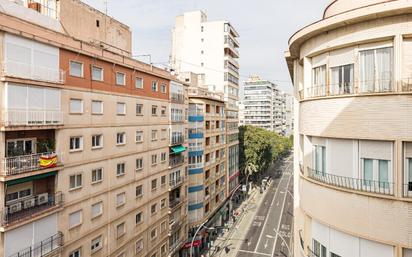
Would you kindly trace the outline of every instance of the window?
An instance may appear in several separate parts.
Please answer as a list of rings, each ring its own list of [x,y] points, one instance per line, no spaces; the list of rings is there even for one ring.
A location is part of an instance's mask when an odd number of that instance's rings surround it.
[[[321,257],[327,257],[327,251],[326,247],[319,243],[317,240],[313,239],[313,252],[314,252],[316,256]]]
[[[382,188],[389,188],[389,161],[387,160],[379,160],[378,163],[378,175],[379,187]]]
[[[125,74],[120,72],[116,72],[116,85],[120,85],[124,86],[126,83],[126,76]]]
[[[91,208],[92,210],[92,218],[95,218],[101,215],[103,211],[103,202],[99,202],[94,204],[93,204]]]
[[[143,115],[143,104],[136,104],[136,115]]]
[[[161,116],[164,116],[162,117],[166,116],[166,106],[162,106],[161,109]]]
[[[157,179],[153,179],[151,182],[151,190],[156,190],[157,188]]]
[[[74,175],[70,175],[69,180],[69,189],[77,189],[82,187],[82,174],[76,174]]]
[[[71,76],[79,77],[83,77],[83,63],[75,61],[70,61],[70,70],[69,72]]]
[[[157,81],[152,81],[151,89],[154,93],[155,92],[159,89],[157,89],[158,85]]]
[[[161,138],[162,140],[166,140],[167,138],[167,129],[162,129],[161,132]]]
[[[153,154],[152,156],[151,154],[151,163],[152,165],[156,165],[157,163],[157,154]]]
[[[167,229],[167,225],[166,221],[163,221],[160,226],[161,233],[165,232]]]
[[[353,93],[354,71],[354,65],[352,64],[348,64],[350,65],[345,65],[331,68],[331,94],[336,95],[346,94],[350,94]]]
[[[153,116],[157,116],[157,106],[153,105],[152,106],[152,113],[151,111],[152,115]]]
[[[391,177],[391,169],[389,160],[381,160],[366,158],[364,158],[362,164],[363,162],[363,185],[368,187],[372,187],[371,190],[376,191],[382,190],[384,192],[389,192],[385,189],[390,189]]]
[[[151,140],[153,141],[157,140],[158,134],[158,130],[152,130],[151,133]]]
[[[136,131],[135,142],[138,143],[144,142],[143,141],[143,131]]]
[[[143,78],[137,77],[135,79],[135,88],[142,89],[143,89]]]
[[[142,223],[143,221],[143,214],[144,213],[140,212],[136,214],[135,219],[135,223],[138,224]]]
[[[92,172],[92,184],[94,183],[101,182],[102,180],[103,173],[102,175],[103,169],[101,168],[96,168],[98,169],[93,169]]]
[[[137,158],[136,161],[136,171],[142,170],[143,168],[143,158],[141,157],[139,158]]]
[[[116,228],[117,238],[119,238],[124,235],[126,231],[125,230],[125,224],[124,222],[118,225],[117,226]]]
[[[99,134],[100,135],[93,135],[92,138],[92,149],[102,148],[103,146],[103,135]]]
[[[103,103],[102,101],[98,101],[94,100],[93,99],[91,108],[92,110],[92,114],[103,114]]]
[[[166,207],[166,199],[161,199],[160,207],[162,208]]]
[[[125,204],[126,200],[126,197],[125,192],[123,192],[116,195],[116,206],[119,207]]]
[[[393,47],[386,47],[388,48],[372,49],[370,50],[360,51],[360,83],[362,92],[384,92],[392,90],[393,70]]]
[[[166,253],[166,244],[163,244],[161,247],[160,252],[161,256],[164,256]]]
[[[166,176],[164,175],[165,176],[161,176],[161,184],[162,186],[166,185]]]
[[[70,214],[69,215],[69,229],[73,228],[77,226],[81,225],[82,221],[82,211],[81,210],[74,212]]]
[[[93,253],[101,249],[102,247],[102,236],[100,236],[96,238],[91,241],[91,252]]]
[[[103,81],[103,68],[95,66],[92,66],[92,80],[99,81]]]
[[[70,99],[70,113],[73,114],[79,114],[83,113],[83,101],[80,99]]]
[[[77,249],[73,251],[69,254],[69,257],[81,257],[81,249],[79,249],[81,248]]]
[[[117,133],[116,140],[117,145],[124,145],[126,142],[126,133],[124,132],[119,132],[121,133]]]
[[[151,207],[151,213],[152,215],[156,213],[157,211],[157,204],[152,204]]]
[[[325,146],[315,145],[314,148],[314,164],[315,172],[318,173],[325,173],[326,171],[326,148]]]
[[[160,89],[161,93],[166,93],[167,91],[166,84],[161,84]]]
[[[136,197],[140,197],[143,196],[143,185],[140,185],[136,186]]]
[[[71,137],[70,140],[70,151],[79,151],[83,149],[83,137],[79,136],[75,136],[77,137]]]
[[[161,153],[161,162],[165,162],[167,157],[167,154],[165,153]]]
[[[125,115],[126,113],[126,104],[121,102],[118,102],[116,106],[117,114],[118,115]]]
[[[310,97],[311,96],[324,96],[326,93],[326,65],[323,65],[312,69],[312,85],[311,92],[309,92]]]
[[[135,252],[136,254],[142,251],[143,249],[143,239],[138,239],[140,240],[136,241],[135,246]]]
[[[150,235],[150,236],[152,240],[156,238],[157,236],[157,228],[155,228],[151,230]]]
[[[125,163],[118,163],[117,166],[116,175],[119,176],[126,174],[125,173]]]

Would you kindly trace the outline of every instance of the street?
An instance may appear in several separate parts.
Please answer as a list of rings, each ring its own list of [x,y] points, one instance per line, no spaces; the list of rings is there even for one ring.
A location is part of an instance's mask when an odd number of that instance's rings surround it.
[[[293,206],[292,190],[293,186],[293,162],[290,156],[283,163],[281,168],[283,172],[281,177],[273,180],[255,214],[252,222],[249,227],[245,237],[236,256],[238,257],[263,256],[293,256],[290,252],[292,238]]]

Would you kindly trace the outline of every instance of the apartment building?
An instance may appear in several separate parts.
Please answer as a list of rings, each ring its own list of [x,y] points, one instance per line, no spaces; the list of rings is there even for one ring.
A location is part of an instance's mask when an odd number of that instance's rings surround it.
[[[0,0],[0,27],[1,101],[2,105],[0,152],[3,164],[1,168],[0,196],[0,255],[8,257],[23,256],[67,256],[71,257],[94,256],[173,256],[177,242],[185,239],[186,191],[185,136],[186,121],[182,119],[186,98],[185,87],[179,83],[167,72],[130,58],[131,34],[127,26],[97,11],[78,0],[66,1],[14,1]]]
[[[187,72],[192,72],[198,74],[203,74],[203,85],[211,85],[209,91],[221,93],[224,95],[227,122],[226,126],[228,135],[227,147],[228,159],[228,168],[227,172],[229,185],[227,194],[231,194],[239,183],[238,178],[239,173],[238,160],[238,115],[239,67],[238,61],[239,55],[239,44],[238,39],[239,35],[230,22],[225,20],[217,21],[208,21],[206,14],[200,11],[187,12],[180,16],[176,17],[175,24],[172,33],[172,42],[171,65],[174,70],[178,75]]]
[[[180,256],[182,246],[186,241],[188,237],[188,180],[187,161],[188,157],[187,153],[188,141],[188,106],[189,102],[188,93],[188,86],[175,81],[171,81],[170,86],[170,131],[169,176],[169,222],[170,226],[169,237],[169,256]]]
[[[287,94],[280,90],[277,85],[267,80],[263,80],[258,76],[251,76],[248,81],[245,81],[240,91],[240,103],[241,107],[239,113],[242,118],[238,120],[240,125],[250,125],[259,127],[276,132],[282,135],[286,135],[286,116],[287,104],[286,100]]]
[[[411,31],[412,19],[410,15],[412,2],[403,0],[394,1],[372,0],[359,1],[351,0],[337,0],[330,3],[326,8],[322,19],[296,32],[290,39],[286,58],[294,84],[295,106],[294,120],[296,121],[294,133],[295,165],[294,256],[372,257],[412,257],[412,244],[410,237],[412,229],[411,218],[412,163],[411,159],[412,133],[409,125],[412,119],[409,104],[411,100],[411,54],[412,48]]]

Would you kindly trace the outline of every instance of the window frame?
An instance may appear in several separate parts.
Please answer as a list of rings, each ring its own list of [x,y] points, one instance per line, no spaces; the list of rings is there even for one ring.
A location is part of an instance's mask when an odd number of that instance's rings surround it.
[[[92,148],[90,149],[94,150],[98,149],[102,149],[104,144],[103,141],[103,134],[93,134],[92,137]],[[101,143],[98,145],[93,146],[94,143],[96,143],[96,140],[94,139],[95,137],[99,137],[99,140],[97,140]]]
[[[103,101],[99,100],[92,100],[91,103],[91,114],[94,115],[103,115],[104,113],[104,108]],[[93,103],[100,103],[101,107],[101,112],[94,112],[93,107]]]
[[[74,115],[79,115],[84,113],[84,103],[83,99],[75,98],[70,98],[69,103],[69,114]],[[72,108],[72,101],[79,101],[80,103],[80,109],[82,110],[78,111],[73,111]]]
[[[69,152],[76,152],[83,151],[83,136],[71,136],[69,139]],[[79,148],[71,148],[72,146],[72,139],[79,139]],[[74,142],[73,146],[77,145]]]
[[[127,109],[126,103],[124,102],[116,102],[116,115],[119,116],[125,116],[127,111],[126,109]],[[120,110],[118,109],[119,105],[123,105],[124,106],[123,111],[124,112],[119,113],[118,111]]]
[[[161,83],[160,86],[160,92],[164,94],[167,94],[167,87],[166,83]]]
[[[103,212],[103,201],[98,201],[100,202],[97,202],[91,205],[91,218],[94,219],[99,217],[102,216]],[[93,206],[97,206],[95,205],[100,205],[100,212],[94,215],[93,214]]]
[[[99,167],[101,168],[98,168],[92,169],[91,174],[92,178],[91,181],[92,181],[91,183],[92,185],[98,183],[102,182],[103,180],[103,168]],[[93,181],[93,173],[96,172],[99,171],[101,171],[97,173],[100,173],[100,179],[96,180]]]
[[[143,104],[136,103],[136,116],[142,116],[144,115],[143,110]],[[140,110],[140,112],[137,111]]]
[[[126,132],[117,132],[116,135],[116,146],[124,146],[126,143]],[[119,142],[119,138],[123,139],[122,140],[122,142]],[[120,136],[122,137],[119,137]]]
[[[75,173],[70,175],[69,176],[69,191],[72,191],[77,190],[82,188],[83,184],[83,174],[81,173]],[[74,187],[71,187],[71,178],[74,177],[74,181],[75,185]],[[79,182],[79,180],[80,181],[80,185]],[[80,180],[79,179],[80,177]]]
[[[69,225],[68,223],[69,227],[69,230],[73,229],[82,225],[83,221],[83,210],[82,209],[69,213]],[[70,225],[70,216],[74,214],[77,214],[75,213],[79,213],[80,220],[79,218],[79,223],[72,225]]]
[[[102,239],[102,235],[99,235],[99,236],[91,240],[91,247],[90,247],[92,255],[94,253],[95,253],[103,248]],[[97,241],[98,245],[97,247],[93,249],[93,246],[96,245],[96,242],[93,241]]]
[[[94,81],[98,81],[103,82],[104,80],[104,71],[103,67],[95,65],[91,65],[91,80]],[[101,71],[101,75],[99,79],[94,78],[93,75],[93,70],[95,69],[100,69]]]
[[[157,92],[158,90],[158,81],[152,81],[151,86],[151,91],[153,92]]]
[[[144,89],[144,78],[142,77],[135,76],[135,88],[138,89]],[[141,81],[141,86],[138,86],[137,83],[139,81]]]
[[[126,86],[127,82],[126,84],[126,73],[124,72],[116,71],[115,76],[115,82],[117,86]],[[117,83],[119,82],[118,79],[118,75],[122,75],[124,80],[123,79],[123,84]]]
[[[84,78],[84,63],[80,61],[76,60],[69,60],[69,75],[72,77],[80,78]],[[72,73],[72,68],[71,64],[74,63],[80,64],[81,70],[81,75],[79,76]]]

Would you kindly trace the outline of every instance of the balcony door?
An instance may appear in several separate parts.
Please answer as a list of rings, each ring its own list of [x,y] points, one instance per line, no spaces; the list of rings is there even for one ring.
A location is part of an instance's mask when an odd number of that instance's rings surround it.
[[[28,155],[36,153],[36,139],[34,138],[28,138],[24,139],[19,139],[7,140],[6,145],[7,158],[8,157],[12,157],[24,155]]]
[[[315,145],[313,149],[314,157],[314,164],[313,166],[316,173],[317,174],[324,175],[324,174],[326,171],[326,147],[324,146],[319,145]]]

